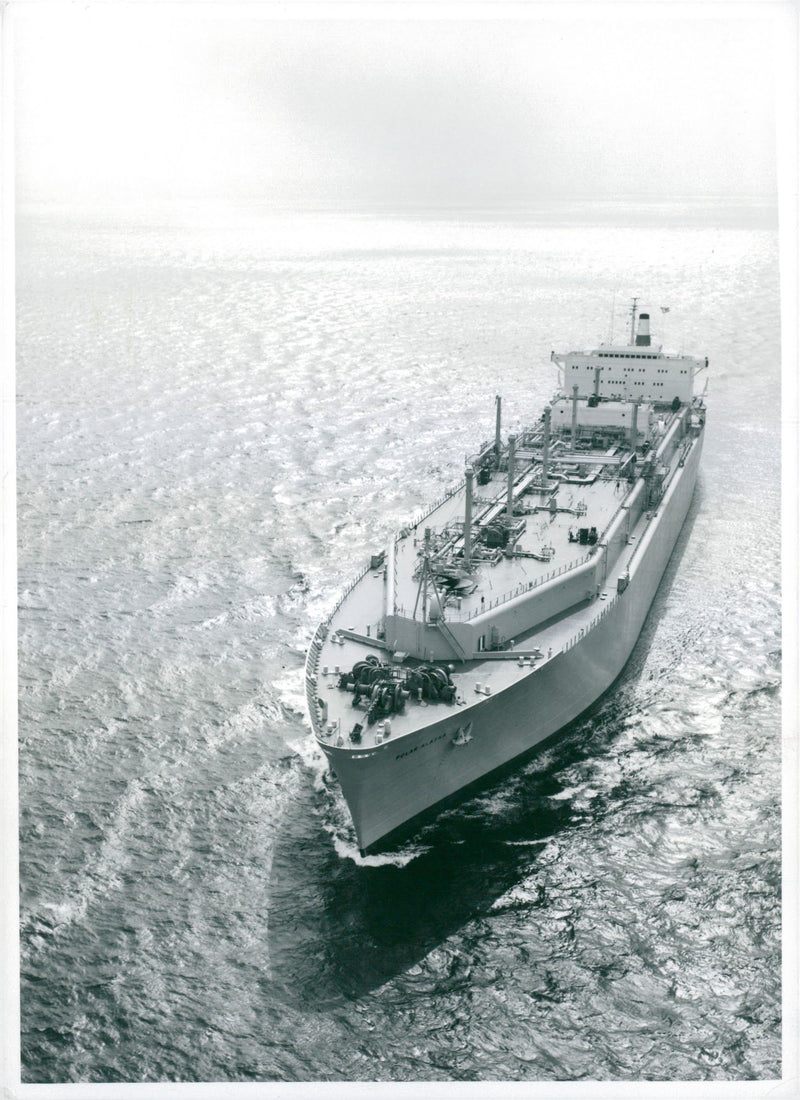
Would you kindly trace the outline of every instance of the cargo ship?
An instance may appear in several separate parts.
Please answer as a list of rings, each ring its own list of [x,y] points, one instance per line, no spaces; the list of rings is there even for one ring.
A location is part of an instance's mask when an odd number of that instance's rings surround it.
[[[629,342],[550,355],[558,370],[558,391],[535,424],[502,439],[502,398],[495,397],[495,435],[469,457],[463,479],[370,558],[317,629],[308,647],[305,673],[307,702],[314,735],[347,802],[361,853],[385,846],[443,804],[545,741],[587,709],[618,678],[636,642],[686,516],[694,490],[704,437],[706,404],[697,382],[709,361],[651,345],[649,316],[633,300]]]

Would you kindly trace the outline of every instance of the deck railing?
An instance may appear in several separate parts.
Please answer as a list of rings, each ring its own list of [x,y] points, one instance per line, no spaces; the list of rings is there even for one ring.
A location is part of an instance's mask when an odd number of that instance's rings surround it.
[[[605,601],[605,605],[599,615],[594,616],[585,627],[583,627],[565,642],[562,648],[562,652],[565,653],[572,648],[603,620],[614,606],[622,593],[616,593],[613,597]]]
[[[310,716],[316,733],[317,700],[316,687],[316,677],[323,641],[333,617],[343,604],[350,593],[371,568],[371,562],[367,564],[350,582],[343,591],[333,609],[317,627],[307,648],[305,675],[306,698]]]
[[[305,676],[306,699],[310,718],[315,734],[317,731],[317,709],[316,676],[322,644],[326,633],[329,620],[325,620],[319,624],[308,646],[307,653]]]
[[[550,571],[535,580],[520,584],[496,598],[469,610],[454,612],[448,608],[448,621],[466,622],[509,601],[536,589],[545,583],[568,572],[579,565],[589,560],[590,554],[574,560]]]
[[[424,511],[416,515],[409,523],[403,526],[409,530],[415,528],[443,504],[457,494],[466,485],[463,480],[448,488],[432,505],[426,507]]]

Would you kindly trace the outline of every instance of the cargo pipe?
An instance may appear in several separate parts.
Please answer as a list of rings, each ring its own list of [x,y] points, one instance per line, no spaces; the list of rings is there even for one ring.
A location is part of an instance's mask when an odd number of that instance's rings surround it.
[[[473,483],[474,471],[472,467],[468,466],[465,472],[466,482],[465,505],[464,537],[463,546],[463,562],[466,568],[471,565],[472,536]]]
[[[508,441],[508,476],[507,499],[507,515],[509,519],[513,518],[514,494],[513,490],[515,477],[515,459],[516,439],[516,435],[510,435]]]
[[[572,404],[571,444],[571,448],[574,453],[576,447],[577,427],[578,384],[573,385]]]
[[[638,413],[639,407],[638,402],[634,402],[632,420],[630,445],[633,450],[636,450],[638,439]]]

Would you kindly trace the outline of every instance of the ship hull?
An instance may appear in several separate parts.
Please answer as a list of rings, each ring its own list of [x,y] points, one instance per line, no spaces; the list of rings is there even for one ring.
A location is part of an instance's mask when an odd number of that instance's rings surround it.
[[[368,851],[410,823],[553,736],[593,704],[618,677],[631,655],[686,517],[693,494],[702,446],[701,432],[672,481],[636,551],[625,592],[616,597],[596,623],[579,638],[516,683],[401,738],[361,752],[320,742],[348,803],[361,851]]]

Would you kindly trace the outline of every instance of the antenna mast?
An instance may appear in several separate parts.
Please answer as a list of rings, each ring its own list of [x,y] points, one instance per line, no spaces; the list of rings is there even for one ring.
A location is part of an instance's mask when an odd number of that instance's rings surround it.
[[[631,327],[631,333],[630,344],[635,345],[635,331],[637,316],[637,306],[638,298],[634,296],[631,311],[632,318]]]

